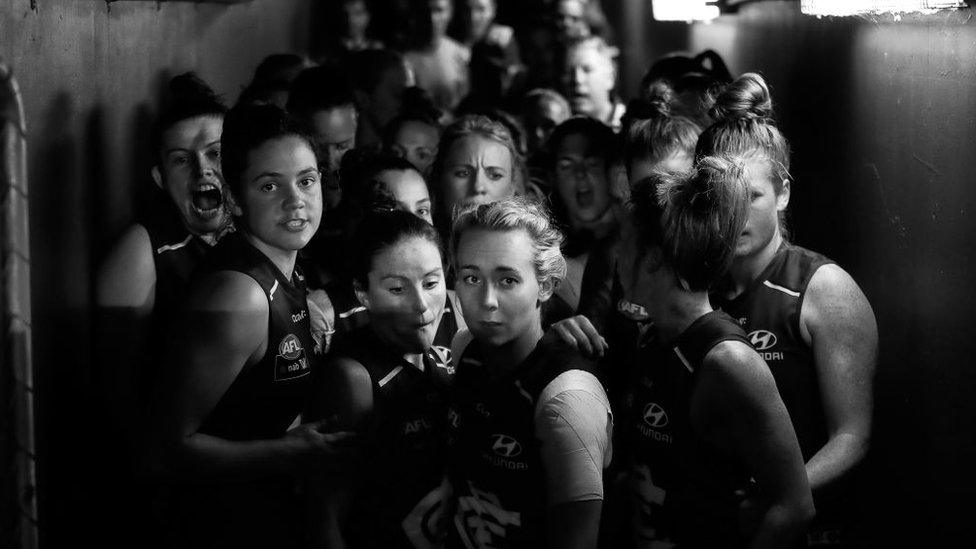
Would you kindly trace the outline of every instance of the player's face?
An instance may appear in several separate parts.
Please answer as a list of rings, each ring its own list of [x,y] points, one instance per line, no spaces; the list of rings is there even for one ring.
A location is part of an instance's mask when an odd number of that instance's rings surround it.
[[[454,142],[444,162],[441,178],[444,192],[447,211],[452,212],[454,207],[491,202],[514,195],[513,173],[514,169],[512,155],[508,148],[498,142],[476,135],[468,135]]]
[[[425,351],[431,346],[445,305],[446,291],[441,255],[437,247],[426,238],[410,237],[382,250],[373,257],[371,269],[368,275],[368,289],[359,291],[360,298],[368,309],[373,328],[384,341],[405,353],[416,353]]]
[[[243,175],[241,205],[247,229],[257,242],[258,247],[267,247],[275,251],[289,252],[296,251],[304,247],[318,228],[322,210],[322,195],[320,175],[315,154],[304,139],[294,136],[286,136],[267,141],[248,154],[248,166]]]
[[[582,134],[571,134],[564,138],[555,152],[555,187],[559,198],[570,218],[572,225],[578,226],[598,220],[604,215],[610,206],[610,198],[607,180],[607,169],[606,160],[591,146],[590,139]]]
[[[585,20],[585,2],[581,0],[558,0],[555,9],[555,25],[560,38],[566,41],[577,39],[584,38],[590,35],[590,30],[588,25]]]
[[[408,121],[401,125],[395,136],[391,145],[391,152],[397,156],[406,159],[418,169],[421,173],[428,174],[431,166],[435,160],[438,148],[439,136],[436,128],[419,121]]]
[[[495,4],[494,0],[467,0],[468,11],[470,19],[471,33],[475,40],[482,38],[486,33],[495,16]]]
[[[367,6],[364,0],[351,0],[343,3],[343,11],[346,18],[346,25],[349,36],[360,36],[364,35],[369,25],[371,17]]]
[[[777,194],[773,180],[773,176],[768,160],[760,156],[753,156],[745,162],[745,171],[750,192],[750,204],[747,222],[737,241],[735,254],[737,258],[746,258],[754,256],[771,246],[777,246],[780,240],[779,215],[787,207],[789,200],[789,186],[785,183]]]
[[[415,170],[388,170],[378,173],[376,179],[380,181],[396,202],[398,209],[415,215],[433,225],[431,209],[431,201],[427,185],[423,178]]]
[[[460,301],[466,323],[475,338],[490,346],[501,346],[533,333],[540,325],[540,304],[551,296],[551,288],[543,288],[537,280],[534,263],[534,244],[525,230],[502,231],[468,230],[463,233],[458,244],[455,261],[457,270],[455,290]]]
[[[599,117],[599,106],[610,101],[610,95],[615,83],[615,70],[611,59],[602,53],[594,46],[574,47],[567,56],[563,77],[563,82],[573,113],[593,117]]]
[[[321,153],[325,155],[328,167],[334,171],[339,169],[342,158],[347,151],[355,147],[355,139],[357,127],[357,112],[351,104],[334,108],[317,111],[312,117],[312,122],[315,130],[315,134]]]
[[[433,36],[440,37],[446,35],[448,27],[453,15],[453,7],[452,0],[428,0],[431,27]]]
[[[629,182],[635,183],[651,175],[656,171],[675,172],[684,172],[690,170],[693,164],[692,155],[685,151],[681,150],[676,150],[669,156],[659,161],[652,161],[646,158],[637,158],[632,161],[629,168]]]
[[[220,142],[223,118],[218,115],[208,115],[183,120],[168,128],[162,135],[160,164],[153,169],[153,177],[161,189],[165,191],[179,211],[184,224],[190,232],[199,235],[217,232],[228,221],[228,213],[225,207],[225,187],[221,171]]]
[[[571,113],[559,102],[548,100],[542,100],[537,105],[526,117],[527,134],[530,141],[530,150],[537,150],[542,148],[555,128],[570,117]]]
[[[402,96],[405,89],[411,85],[411,74],[404,65],[385,70],[375,89],[370,93],[367,109],[370,119],[375,127],[381,130],[397,115],[402,105]]]

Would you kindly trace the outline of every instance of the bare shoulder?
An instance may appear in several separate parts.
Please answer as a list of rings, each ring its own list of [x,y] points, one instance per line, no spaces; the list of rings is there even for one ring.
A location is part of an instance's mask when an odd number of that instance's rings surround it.
[[[751,346],[744,342],[736,340],[726,340],[715,345],[706,355],[703,361],[703,375],[713,379],[721,384],[731,388],[737,388],[746,393],[756,390],[775,390],[775,382],[767,365],[760,356]]]
[[[839,266],[834,264],[828,264],[820,267],[813,275],[807,288],[801,310],[801,329],[806,337],[820,327],[831,329],[844,329],[853,328],[864,329],[873,327],[875,323],[874,313],[864,293],[851,276]]]
[[[258,282],[246,274],[235,271],[217,271],[201,278],[193,286],[188,302],[188,309],[193,310],[222,313],[255,314],[268,315],[269,307],[267,296]]]
[[[97,278],[96,301],[100,306],[137,306],[145,304],[148,299],[151,306],[156,280],[156,275],[151,242],[146,227],[137,223],[127,229],[113,247],[100,267]]]

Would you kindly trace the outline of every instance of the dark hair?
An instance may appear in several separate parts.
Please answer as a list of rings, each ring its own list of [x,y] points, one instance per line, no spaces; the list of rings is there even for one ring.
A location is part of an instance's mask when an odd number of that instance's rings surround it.
[[[672,112],[672,107],[675,100],[674,90],[667,83],[658,81],[647,97],[635,99],[628,103],[623,125],[625,138],[623,155],[628,169],[635,159],[649,157],[651,161],[658,162],[679,151],[688,153],[689,157],[693,156],[701,129],[697,124],[690,119]]]
[[[304,123],[274,105],[245,105],[237,105],[227,113],[223,127],[221,156],[222,170],[226,183],[234,196],[239,202],[242,195],[241,179],[248,166],[250,152],[270,140],[289,136],[295,136],[305,141],[318,160],[318,153],[314,139]]]
[[[716,122],[704,130],[699,139],[695,156],[733,155],[747,159],[757,155],[768,162],[772,176],[772,183],[777,194],[781,193],[783,180],[790,180],[790,148],[787,140],[775,125],[771,95],[768,86],[761,75],[754,73],[746,73],[727,86],[717,98],[711,113]],[[785,212],[780,215],[781,230],[786,233]]]
[[[227,108],[222,101],[208,85],[193,72],[187,72],[172,78],[169,82],[166,96],[164,98],[161,111],[156,121],[153,132],[154,151],[158,151],[162,145],[162,137],[164,133],[177,123],[185,120],[202,116],[212,116],[223,117],[227,112]]]
[[[617,159],[618,139],[611,128],[605,124],[593,118],[585,116],[574,116],[555,127],[546,145],[551,159],[555,163],[557,150],[564,140],[571,135],[581,134],[586,136],[588,140],[598,152],[602,156],[606,159],[608,168]]]
[[[443,246],[439,235],[432,225],[411,213],[395,210],[396,211],[372,212],[368,213],[353,236],[350,248],[349,269],[352,279],[364,287],[368,287],[368,275],[373,265],[373,260],[381,251],[409,238],[420,238],[435,244],[443,259]]]
[[[345,74],[335,67],[321,66],[307,69],[301,72],[292,83],[287,106],[290,113],[303,118],[309,118],[318,112],[345,106],[355,107],[355,98],[351,84]]]
[[[691,171],[682,173],[658,172],[636,183],[631,199],[641,242],[645,248],[660,247],[663,258],[691,291],[706,291],[725,274],[734,257],[736,242],[747,220],[750,195],[741,159],[724,157],[702,157]]]
[[[383,210],[391,206],[392,194],[386,190],[384,183],[377,179],[380,174],[387,171],[394,171],[401,172],[408,171],[416,173],[426,183],[420,171],[407,160],[387,153],[377,153],[364,159],[361,169],[357,172],[358,180],[349,182],[344,181],[344,190],[348,190],[352,198],[367,211]]]
[[[394,51],[382,49],[370,49],[350,53],[343,66],[347,73],[354,89],[364,92],[368,94],[375,90],[386,72],[393,69],[405,69],[406,65],[402,56]]]
[[[434,127],[439,135],[443,129],[439,123],[442,113],[434,104],[428,92],[422,88],[415,87],[405,89],[402,98],[403,103],[398,115],[389,122],[384,129],[383,140],[384,147],[388,149],[392,146],[397,134],[403,125],[410,122],[418,122]]]
[[[657,59],[643,76],[639,85],[638,96],[642,98],[648,98],[654,94],[655,87],[659,82],[664,82],[673,88],[675,96],[674,110],[692,119],[702,127],[710,125],[712,121],[708,113],[713,104],[715,98],[727,84],[732,81],[732,76],[721,56],[712,50],[705,50],[693,57],[680,53],[671,53]]]

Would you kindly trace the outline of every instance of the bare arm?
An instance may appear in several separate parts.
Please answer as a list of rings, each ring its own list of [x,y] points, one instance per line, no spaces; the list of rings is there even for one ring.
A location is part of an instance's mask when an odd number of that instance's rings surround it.
[[[317,376],[305,417],[310,420],[325,420],[335,422],[337,428],[353,430],[359,430],[367,426],[371,419],[373,408],[372,384],[368,372],[360,363],[345,357],[334,357],[325,364],[321,370],[324,375]],[[342,475],[310,475],[307,484],[307,511],[310,547],[324,547],[343,549],[346,545],[341,532],[352,493],[354,466]]]
[[[342,433],[324,434],[325,422],[299,425],[277,440],[231,441],[200,432],[200,427],[244,367],[259,360],[267,347],[269,306],[263,291],[253,279],[237,272],[219,272],[201,281],[190,297],[176,337],[169,346],[165,365],[171,378],[163,389],[162,434],[170,464],[179,474],[210,478],[252,478],[270,473],[287,473],[314,465],[316,460],[333,456],[346,438]]]
[[[785,547],[799,538],[814,511],[812,498],[795,433],[770,371],[759,355],[745,343],[726,341],[718,345],[708,353],[698,379],[692,404],[692,420],[696,429],[715,445],[740,458],[750,470],[768,504],[750,543],[751,549]]]
[[[801,335],[813,351],[828,433],[828,441],[808,462],[806,467],[811,486],[816,495],[820,496],[856,466],[867,453],[870,439],[872,407],[872,387],[878,347],[877,323],[871,307],[863,293],[851,277],[837,265],[823,265],[812,277],[802,305],[800,319]]]
[[[125,430],[129,443],[135,449],[142,416],[138,383],[143,369],[154,306],[156,274],[149,235],[142,225],[136,224],[129,228],[105,259],[97,274],[95,297],[97,318],[96,323],[97,337],[96,342],[99,385],[108,405],[113,419]]]

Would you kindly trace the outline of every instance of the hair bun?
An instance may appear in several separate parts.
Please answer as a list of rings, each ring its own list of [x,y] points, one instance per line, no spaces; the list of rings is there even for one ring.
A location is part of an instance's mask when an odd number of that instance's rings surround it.
[[[639,97],[628,102],[626,110],[626,118],[632,122],[638,121],[668,118],[672,116],[675,97],[674,91],[670,84],[662,80],[658,80],[649,84],[641,93]]]
[[[773,106],[769,89],[763,77],[756,73],[746,73],[728,85],[716,99],[711,111],[712,117],[717,120],[734,120],[738,119],[751,120],[771,120],[773,115]]]
[[[201,79],[193,71],[179,74],[170,80],[168,88],[171,104],[180,105],[223,105],[219,96]]]

